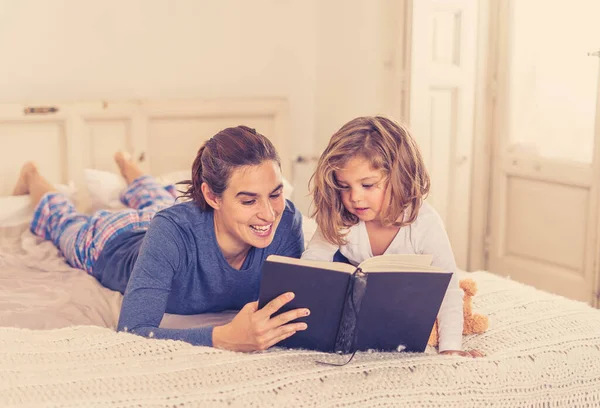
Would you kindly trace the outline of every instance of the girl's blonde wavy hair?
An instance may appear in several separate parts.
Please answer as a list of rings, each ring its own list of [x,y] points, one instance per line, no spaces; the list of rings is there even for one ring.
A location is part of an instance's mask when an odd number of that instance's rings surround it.
[[[420,207],[430,188],[430,179],[418,147],[407,127],[391,119],[379,116],[356,118],[347,123],[332,136],[327,147],[320,157],[315,171],[309,182],[314,207],[312,214],[326,240],[337,245],[344,245],[347,228],[358,223],[358,217],[347,211],[342,202],[340,189],[335,178],[335,171],[342,170],[349,159],[358,157],[368,160],[374,170],[383,170],[385,177],[387,202],[382,206],[381,219],[384,226],[406,226],[415,221]]]

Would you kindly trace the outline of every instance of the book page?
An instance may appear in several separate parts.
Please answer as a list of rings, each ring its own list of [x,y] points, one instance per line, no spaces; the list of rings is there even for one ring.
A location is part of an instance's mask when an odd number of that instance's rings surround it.
[[[267,257],[266,261],[273,262],[296,265],[314,268],[330,270],[348,273],[352,274],[356,270],[355,266],[349,264],[338,262],[325,261],[305,260],[294,258],[276,255],[271,255]]]
[[[431,265],[433,258],[433,256],[429,254],[391,254],[373,257],[363,262],[358,266],[365,272],[437,272],[443,271],[442,269]]]

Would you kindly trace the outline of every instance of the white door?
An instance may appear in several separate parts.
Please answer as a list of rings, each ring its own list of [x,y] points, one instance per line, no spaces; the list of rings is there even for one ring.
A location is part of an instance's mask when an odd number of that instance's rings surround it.
[[[598,112],[598,59],[587,54],[600,48],[600,3],[596,0],[572,0],[567,3],[542,0],[496,1],[499,29],[498,36],[497,97],[493,115],[493,148],[491,214],[489,224],[488,269],[542,289],[586,302],[593,302],[598,212],[598,187],[600,183],[600,142]]]
[[[473,127],[478,0],[414,0],[412,4],[412,20],[409,125],[422,151],[431,179],[431,189],[428,201],[440,214],[445,224],[453,249],[458,266],[466,269],[468,259]]]

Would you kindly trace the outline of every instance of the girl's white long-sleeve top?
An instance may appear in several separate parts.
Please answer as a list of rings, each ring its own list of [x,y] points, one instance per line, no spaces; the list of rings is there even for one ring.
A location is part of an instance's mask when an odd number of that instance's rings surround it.
[[[429,254],[433,255],[432,265],[454,273],[453,274],[438,314],[439,340],[439,350],[462,350],[463,312],[463,292],[459,287],[455,260],[447,234],[440,216],[430,205],[424,202],[419,211],[417,218],[411,225],[401,228],[386,250],[384,254]],[[355,266],[373,256],[366,226],[362,220],[350,228],[346,237],[347,244],[341,246],[332,244],[325,240],[320,230],[316,231],[303,254],[301,259],[332,261],[335,254],[338,250]]]

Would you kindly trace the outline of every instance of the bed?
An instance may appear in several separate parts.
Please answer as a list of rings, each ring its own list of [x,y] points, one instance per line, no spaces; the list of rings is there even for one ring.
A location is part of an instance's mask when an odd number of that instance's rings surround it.
[[[360,352],[344,367],[323,366],[316,361],[339,362],[339,356],[301,350],[272,349],[266,352],[245,354],[192,346],[182,342],[147,339],[130,334],[115,332],[122,297],[119,293],[108,290],[83,271],[69,267],[51,243],[40,240],[28,232],[27,213],[17,213],[0,226],[0,407],[83,406],[89,407],[176,406],[314,406],[508,407],[592,407],[600,405],[600,312],[584,304],[539,291],[531,287],[483,271],[460,274],[476,280],[479,291],[472,302],[475,310],[490,317],[490,327],[484,334],[464,337],[464,347],[482,350],[487,357],[475,359],[439,355],[430,347],[423,354]],[[216,116],[222,124],[225,110],[237,121],[257,115],[271,130],[282,120],[278,113],[270,115],[262,111],[229,110],[212,106],[212,116],[195,115],[202,124]],[[202,316],[165,316],[161,325],[167,327],[197,326],[228,321],[233,313]],[[46,164],[57,164],[59,180],[67,184],[73,171],[86,164],[82,159],[61,173],[60,161],[47,158]],[[175,170],[180,166],[155,152],[154,173]],[[163,105],[161,113],[188,119],[193,109]],[[179,122],[170,129],[191,129],[195,132],[200,125]],[[314,222],[305,217],[305,240],[314,232]],[[95,126],[107,134],[120,127],[99,125],[99,116],[95,116]],[[163,121],[153,135],[168,133]],[[277,105],[275,112],[281,112],[281,105],[264,104],[267,110]],[[113,115],[110,120],[121,120],[125,116]]]

